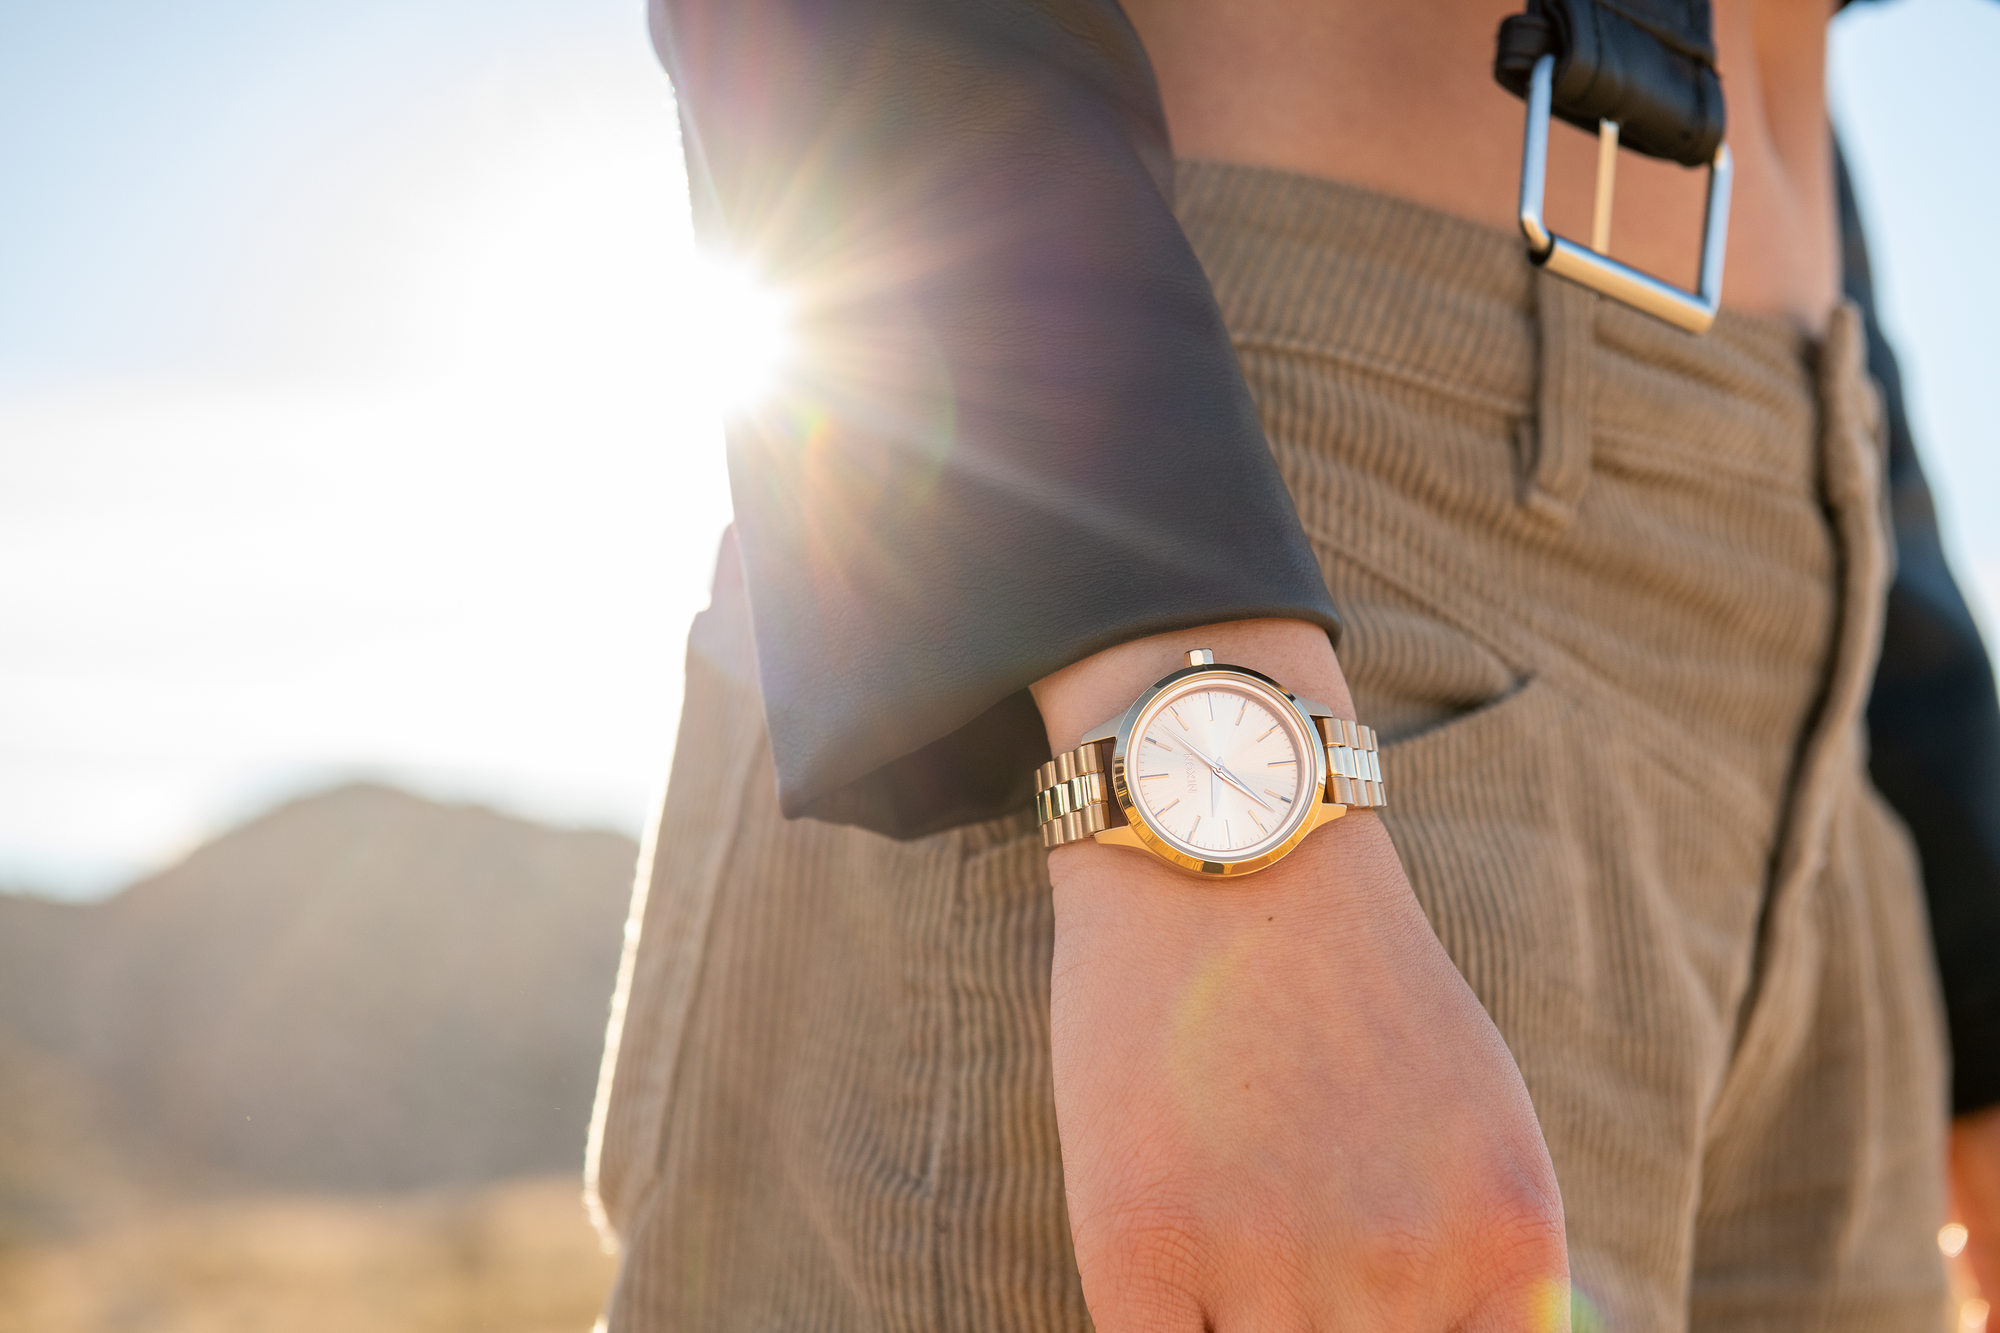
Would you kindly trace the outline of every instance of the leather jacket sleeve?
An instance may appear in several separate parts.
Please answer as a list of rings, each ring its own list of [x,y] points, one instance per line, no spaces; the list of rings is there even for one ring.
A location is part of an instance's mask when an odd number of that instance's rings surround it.
[[[1026,686],[1062,666],[1133,637],[1232,619],[1287,616],[1339,630],[1323,580],[1271,455],[1207,282],[1171,211],[1172,159],[1150,65],[1116,0],[651,0],[652,30],[678,99],[699,234],[748,261],[795,302],[801,353],[775,398],[728,430],[730,477],[782,810],[911,838],[1024,806],[1048,741]]]
[[[1987,650],[1944,556],[1933,503],[1906,416],[1899,366],[1877,323],[1866,243],[1845,162],[1837,157],[1845,290],[1866,318],[1869,370],[1882,389],[1889,439],[1888,482],[1898,566],[1888,599],[1882,653],[1867,711],[1873,779],[1908,826],[1918,847],[1948,1019],[1954,1071],[1953,1104],[1958,1115],[2000,1103],[2000,869],[2000,703]]]

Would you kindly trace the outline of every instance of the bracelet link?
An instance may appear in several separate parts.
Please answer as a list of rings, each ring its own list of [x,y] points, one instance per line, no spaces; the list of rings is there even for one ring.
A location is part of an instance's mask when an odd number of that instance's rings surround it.
[[[1348,719],[1318,717],[1317,721],[1327,749],[1329,769],[1329,799],[1352,808],[1363,809],[1382,808],[1386,803],[1376,736],[1372,729]]]
[[[1052,848],[1087,837],[1113,826],[1107,768],[1111,741],[1090,742],[1072,751],[1064,752],[1041,766],[1036,772],[1036,814],[1046,847]]]

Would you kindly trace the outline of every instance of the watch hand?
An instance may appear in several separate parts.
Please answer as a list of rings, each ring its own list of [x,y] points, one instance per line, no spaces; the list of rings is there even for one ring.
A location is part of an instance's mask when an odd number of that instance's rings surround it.
[[[1212,768],[1217,766],[1216,761],[1195,745],[1188,738],[1183,738],[1183,744],[1203,762]]]
[[[1269,812],[1275,813],[1274,808],[1260,796],[1255,793],[1217,760],[1212,759],[1186,740],[1182,741],[1195,756],[1210,767],[1213,776],[1227,782]]]
[[[1184,737],[1183,743],[1190,752],[1213,770],[1218,767],[1215,761]]]
[[[1255,793],[1225,767],[1218,764],[1215,770],[1216,774],[1266,810],[1275,813],[1274,808],[1260,796]]]

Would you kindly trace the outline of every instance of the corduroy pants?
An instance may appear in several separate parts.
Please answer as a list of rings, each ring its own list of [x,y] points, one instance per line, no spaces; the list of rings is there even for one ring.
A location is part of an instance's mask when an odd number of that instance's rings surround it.
[[[1383,733],[1388,826],[1426,914],[1518,1060],[1549,1144],[1567,1213],[1579,1326],[1625,1330],[1934,1330],[1945,1316],[1939,1255],[1945,1091],[1937,999],[1911,846],[1865,777],[1861,724],[1888,576],[1877,425],[1854,312],[1841,310],[1818,345],[1773,323],[1729,315],[1696,339],[1532,269],[1512,237],[1335,183],[1243,167],[1183,164],[1178,208],[1216,289],[1273,447],[1348,629],[1339,654],[1362,718]],[[641,869],[593,1138],[593,1180],[624,1257],[607,1319],[613,1333],[710,1330],[1081,1330],[1090,1327],[1069,1247],[1047,1045],[1052,916],[1046,861],[1028,813],[910,843],[778,815],[740,588],[726,542],[714,601],[693,632],[671,792]]]

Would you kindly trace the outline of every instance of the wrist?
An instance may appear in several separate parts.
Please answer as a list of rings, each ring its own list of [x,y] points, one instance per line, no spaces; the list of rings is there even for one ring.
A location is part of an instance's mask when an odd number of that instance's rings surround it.
[[[1351,699],[1326,631],[1305,621],[1261,619],[1222,623],[1128,641],[1059,670],[1030,687],[1046,725],[1053,754],[1074,749],[1089,730],[1120,715],[1144,689],[1186,663],[1186,652],[1193,647],[1210,649],[1217,662],[1250,668],[1278,681],[1298,695],[1319,699],[1346,717],[1354,716]]]
[[[1411,915],[1422,921],[1386,829],[1374,812],[1357,812],[1319,828],[1282,861],[1256,874],[1222,883],[1187,873],[1154,858],[1087,840],[1050,850],[1049,865],[1058,933],[1097,931],[1125,943],[1181,935],[1212,939],[1225,937],[1235,925],[1281,925],[1291,940],[1318,951],[1338,947],[1338,939],[1353,940],[1384,923]]]

